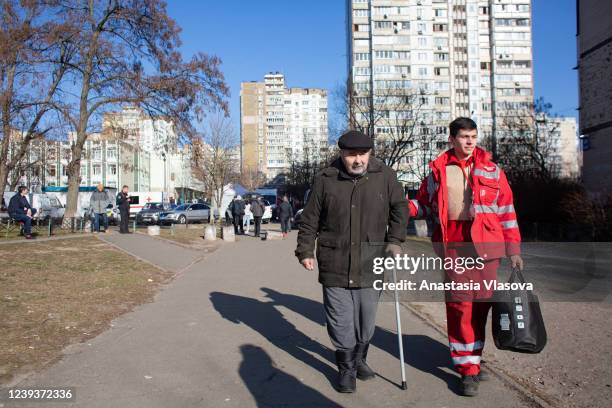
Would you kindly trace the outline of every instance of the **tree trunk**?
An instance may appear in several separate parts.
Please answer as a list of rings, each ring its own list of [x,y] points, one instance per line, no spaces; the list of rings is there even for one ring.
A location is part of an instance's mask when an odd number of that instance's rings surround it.
[[[81,157],[83,149],[84,139],[80,144],[79,141],[82,137],[78,136],[76,141],[72,148],[72,157],[67,169],[68,177],[68,190],[66,200],[66,205],[64,217],[69,218],[75,217],[78,205],[78,196],[81,179],[80,175],[81,161]]]
[[[8,151],[10,147],[10,141],[12,137],[11,121],[11,101],[13,100],[13,96],[16,68],[13,59],[9,69],[7,70],[6,85],[6,89],[2,94],[0,99],[2,102],[2,110],[1,115],[3,136],[0,148],[0,162],[1,166],[0,171],[0,192],[3,196],[7,181],[9,171],[8,164]]]
[[[71,160],[68,166],[68,191],[66,201],[66,207],[64,217],[69,218],[74,217],[78,206],[78,195],[81,178],[80,179],[81,158],[84,145],[87,138],[87,131],[90,115],[88,108],[90,86],[94,63],[94,58],[98,49],[98,40],[99,32],[95,31],[93,35],[89,47],[90,47],[84,69],[80,96],[78,121],[74,122],[76,129],[77,136],[72,148],[72,155]]]
[[[3,161],[0,165],[0,191],[2,195],[2,199],[4,197],[3,194],[6,188],[8,175],[8,166],[7,166],[5,161]]]

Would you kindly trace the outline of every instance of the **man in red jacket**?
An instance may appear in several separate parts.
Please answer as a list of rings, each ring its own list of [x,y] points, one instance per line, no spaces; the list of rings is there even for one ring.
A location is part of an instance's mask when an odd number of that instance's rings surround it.
[[[486,372],[481,372],[480,361],[484,345],[486,320],[491,306],[490,299],[492,292],[485,289],[482,283],[495,278],[501,258],[508,256],[511,260],[512,267],[523,268],[523,262],[520,256],[520,234],[513,204],[513,196],[504,172],[490,160],[490,154],[477,146],[477,124],[470,118],[457,118],[450,125],[449,142],[453,147],[430,163],[431,172],[423,181],[415,200],[409,201],[410,215],[416,218],[432,217],[435,225],[432,241],[440,256],[453,258],[462,257],[481,258],[485,267],[473,268],[466,271],[446,270],[447,279],[456,282],[481,282],[481,290],[448,292],[446,305],[448,334],[451,357],[456,370],[461,376],[461,391],[464,396],[477,396],[479,382],[487,379]]]

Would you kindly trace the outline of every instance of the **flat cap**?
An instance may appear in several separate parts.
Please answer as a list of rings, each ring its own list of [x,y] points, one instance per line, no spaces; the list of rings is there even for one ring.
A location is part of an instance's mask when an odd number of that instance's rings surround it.
[[[339,138],[338,143],[339,148],[342,149],[354,150],[361,149],[372,149],[373,145],[371,138],[363,133],[355,130],[352,130],[345,133]]]

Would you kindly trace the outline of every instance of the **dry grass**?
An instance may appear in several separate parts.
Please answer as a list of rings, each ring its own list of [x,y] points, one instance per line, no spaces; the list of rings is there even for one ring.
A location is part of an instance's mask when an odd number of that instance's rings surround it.
[[[160,233],[159,237],[165,239],[169,240],[186,247],[197,249],[207,249],[211,252],[217,249],[221,243],[220,239],[221,235],[220,231],[220,227],[217,227],[217,241],[208,242],[204,240],[204,228],[209,224],[192,224],[188,226],[182,225],[175,225],[174,230],[169,226],[164,226],[160,228]],[[137,231],[142,233],[147,234],[147,226],[139,226]]]
[[[137,260],[92,237],[75,240],[61,240],[37,243],[0,245],[0,255],[2,266],[0,273],[0,373],[0,383],[6,383],[19,374],[38,369],[59,357],[63,348],[70,344],[85,341],[104,330],[112,319],[130,310],[135,306],[151,300],[160,283],[168,280],[171,276],[143,262]]]

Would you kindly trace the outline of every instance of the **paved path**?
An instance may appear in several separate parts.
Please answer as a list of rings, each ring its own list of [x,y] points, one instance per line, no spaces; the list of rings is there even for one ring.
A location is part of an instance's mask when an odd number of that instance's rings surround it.
[[[205,253],[190,249],[168,241],[151,237],[145,234],[138,233],[124,234],[115,233],[111,234],[98,234],[97,236],[104,241],[136,257],[153,264],[167,271],[181,272],[204,257]]]
[[[372,381],[358,383],[358,393],[350,395],[336,393],[331,386],[335,375],[333,355],[323,322],[320,287],[313,272],[303,271],[293,256],[295,232],[285,241],[264,241],[243,237],[236,244],[227,244],[201,261],[191,265],[157,295],[154,302],[140,307],[113,322],[113,327],[88,343],[70,347],[61,361],[23,382],[21,386],[75,386],[77,391],[76,402],[65,406],[86,407],[274,407],[278,406],[327,407],[507,407],[528,406],[522,397],[495,379],[483,385],[481,397],[469,399],[456,395],[456,376],[449,367],[448,351],[443,337],[409,312],[403,311],[404,338],[409,391],[398,389],[399,369],[393,306],[388,303],[381,304],[376,332],[368,359],[380,376]],[[128,251],[165,266],[189,265],[196,257],[192,251],[139,235],[105,237]],[[40,407],[46,404],[36,403],[31,407]]]

